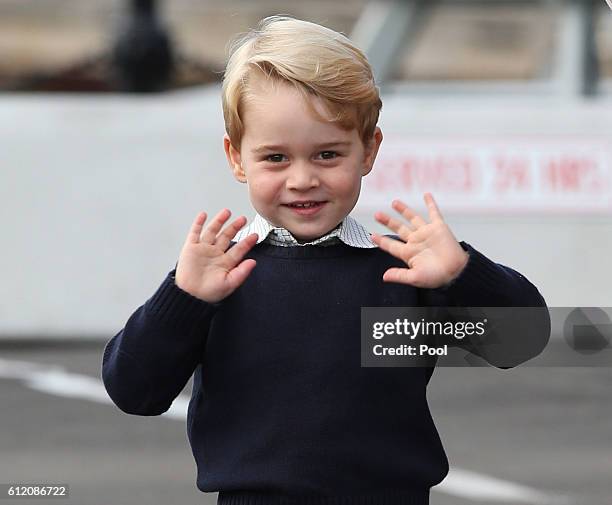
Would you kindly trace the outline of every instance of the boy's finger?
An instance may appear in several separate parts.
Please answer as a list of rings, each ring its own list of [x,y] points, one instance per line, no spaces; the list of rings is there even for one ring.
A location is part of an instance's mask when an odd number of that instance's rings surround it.
[[[383,275],[383,282],[392,282],[413,285],[419,287],[419,275],[417,271],[412,269],[404,268],[389,268]]]
[[[431,221],[444,221],[443,217],[431,193],[424,193],[424,200],[426,204],[429,211],[429,216]]]
[[[240,286],[246,279],[256,265],[256,261],[253,259],[246,259],[239,264],[229,272],[227,278],[231,288],[233,290]]]
[[[200,236],[202,229],[204,223],[207,217],[206,213],[202,211],[196,217],[192,225],[188,234],[188,241],[192,243],[196,244],[200,242]]]
[[[382,212],[376,212],[374,218],[379,222],[398,234],[399,237],[406,242],[411,231],[408,224],[392,218]]]
[[[228,250],[225,254],[229,260],[230,264],[230,268],[234,268],[239,262],[241,262],[245,254],[256,244],[258,236],[256,233],[252,233],[239,242]]]
[[[371,236],[372,241],[381,249],[401,260],[407,263],[414,254],[420,250],[417,246],[409,243],[405,243],[391,238],[374,233],[372,233]]]
[[[201,241],[211,245],[215,243],[216,238],[223,225],[231,215],[231,211],[228,209],[222,209],[213,219],[210,223],[205,229]]]
[[[392,203],[392,207],[404,217],[408,220],[417,228],[427,224],[425,220],[417,213],[411,208],[404,203],[399,200],[394,200]]]
[[[226,250],[230,242],[240,230],[243,228],[247,221],[245,216],[240,216],[224,229],[221,233],[216,239],[215,245],[217,245],[224,251]]]

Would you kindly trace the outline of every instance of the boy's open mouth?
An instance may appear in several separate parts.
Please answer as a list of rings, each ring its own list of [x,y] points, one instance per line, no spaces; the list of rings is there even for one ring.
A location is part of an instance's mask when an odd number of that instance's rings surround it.
[[[287,204],[285,204],[291,207],[303,208],[307,208],[317,206],[322,204],[326,202],[320,201],[297,201]]]
[[[305,201],[297,201],[286,204],[284,206],[288,207],[295,212],[301,215],[311,215],[316,213],[323,207],[326,202],[324,201]]]

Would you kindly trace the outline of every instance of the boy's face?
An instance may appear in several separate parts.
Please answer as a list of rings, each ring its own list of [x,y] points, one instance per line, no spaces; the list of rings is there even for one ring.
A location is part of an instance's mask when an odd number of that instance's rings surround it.
[[[256,92],[254,99],[245,104],[243,112],[244,131],[240,149],[232,146],[228,135],[224,135],[224,148],[235,177],[238,181],[247,183],[251,202],[256,211],[274,225],[288,229],[297,240],[306,241],[320,237],[338,225],[356,204],[360,192],[362,176],[370,172],[383,135],[378,126],[369,146],[365,148],[356,129],[346,131],[333,124],[319,121],[312,116],[298,91],[285,82],[277,82],[274,87],[259,78],[254,84]],[[319,98],[312,98],[319,113],[326,114]]]

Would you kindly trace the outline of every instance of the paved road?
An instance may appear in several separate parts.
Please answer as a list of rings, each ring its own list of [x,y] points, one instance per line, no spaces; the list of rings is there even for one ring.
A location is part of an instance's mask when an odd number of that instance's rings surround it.
[[[612,499],[612,370],[601,368],[534,368],[503,371],[485,368],[438,368],[434,374],[428,392],[431,410],[446,449],[454,473],[432,495],[431,505],[504,504],[545,503],[545,496],[569,496],[575,505],[610,505]],[[0,400],[2,405],[0,431],[0,482],[62,482],[70,485],[71,498],[50,502],[65,505],[168,505],[216,504],[216,493],[204,494],[195,488],[195,467],[186,436],[184,419],[179,416],[150,418],[126,415],[100,398],[86,399],[82,390],[98,385],[102,344],[75,346],[40,345],[32,347],[8,347],[0,345]],[[39,364],[39,370],[50,370],[51,366],[61,367],[71,379],[81,377],[76,383],[62,381],[60,373],[56,381],[29,377],[19,369],[28,363]],[[51,500],[2,500],[0,503],[41,504]],[[539,498],[533,492],[548,493]],[[189,395],[189,383],[183,393]]]

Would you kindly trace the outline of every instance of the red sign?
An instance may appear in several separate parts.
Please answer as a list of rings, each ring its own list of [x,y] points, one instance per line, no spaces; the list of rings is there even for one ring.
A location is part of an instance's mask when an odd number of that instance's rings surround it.
[[[475,139],[413,138],[406,140],[385,137],[373,170],[364,180],[360,206],[376,208],[387,207],[393,199],[398,198],[411,205],[422,204],[423,193],[430,191],[444,209],[465,211],[552,212],[564,211],[579,212],[612,213],[612,142],[606,139],[554,138],[515,138]]]

